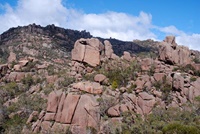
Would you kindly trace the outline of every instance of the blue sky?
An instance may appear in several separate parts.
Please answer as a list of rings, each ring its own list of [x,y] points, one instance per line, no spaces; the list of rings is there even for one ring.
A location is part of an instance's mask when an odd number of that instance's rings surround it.
[[[200,10],[199,6],[200,2],[199,0],[125,0],[88,0],[86,1],[80,0],[13,0],[0,0],[0,33],[1,33],[12,27],[27,25],[33,23],[39,24],[43,26],[50,24],[54,24],[61,27],[79,30],[88,30],[92,35],[107,38],[111,37],[123,40],[141,39],[142,40],[147,39],[162,40],[167,35],[175,35],[178,44],[187,46],[191,49],[195,49],[200,50],[200,18],[199,16]]]

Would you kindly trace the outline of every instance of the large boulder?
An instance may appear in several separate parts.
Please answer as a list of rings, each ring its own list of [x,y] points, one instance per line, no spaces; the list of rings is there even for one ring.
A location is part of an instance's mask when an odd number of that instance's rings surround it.
[[[82,62],[88,63],[90,65],[94,67],[100,64],[100,53],[104,48],[103,44],[97,39],[96,38],[86,39],[82,39],[84,38],[80,39],[75,42],[74,49],[72,51],[72,60]]]
[[[103,88],[100,84],[96,82],[92,82],[86,81],[87,82],[82,82],[74,83],[73,86],[74,89],[80,89],[78,90],[93,94],[101,94],[103,92]]]
[[[62,91],[60,90],[56,91],[54,91],[49,94],[47,106],[47,112],[56,113],[57,111],[57,110],[59,103],[62,93]]]
[[[126,51],[124,51],[123,54],[123,59],[127,61],[132,61],[132,58],[130,53]]]
[[[98,104],[95,97],[91,95],[90,95],[85,94],[81,96],[75,112],[72,120],[72,124],[76,126],[80,126],[81,128],[92,127],[96,129],[97,131],[98,129],[98,124],[100,120],[100,114],[98,112]],[[82,132],[83,134],[86,132]]]
[[[11,51],[9,56],[8,59],[8,63],[10,63],[16,61],[16,54],[15,53]]]
[[[139,105],[138,109],[140,108],[142,111],[137,110],[140,112],[139,113],[143,115],[147,115],[151,112],[153,108],[156,103],[155,97],[154,96],[149,94],[146,92],[142,92],[140,94],[139,92],[139,97],[138,97],[137,101],[138,105],[137,103],[138,107]],[[143,113],[140,113],[141,112]]]
[[[184,78],[180,75],[182,74],[176,73],[174,74],[173,75],[173,89],[177,91],[182,91],[184,87]]]
[[[113,51],[111,43],[107,40],[104,41],[105,47],[105,56],[110,59],[111,57],[112,59],[113,52],[115,51]]]
[[[100,83],[104,81],[107,77],[105,75],[101,74],[97,74],[96,76],[95,74],[94,80],[95,82],[99,82]]]

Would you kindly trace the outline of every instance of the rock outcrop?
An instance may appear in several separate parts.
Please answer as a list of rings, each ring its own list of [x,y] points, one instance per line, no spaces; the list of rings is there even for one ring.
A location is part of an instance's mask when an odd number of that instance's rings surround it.
[[[102,43],[97,39],[93,38],[89,39],[81,39],[77,41],[76,42],[74,46],[74,49],[72,51],[72,60],[88,63],[90,65],[94,67],[100,64],[100,53],[103,49],[104,47]]]
[[[99,125],[100,117],[99,113],[97,112],[98,108],[98,104],[95,97],[91,95],[86,94],[84,95],[78,95],[71,93],[67,94],[61,91],[54,91],[49,94],[48,101],[48,105],[45,113],[43,110],[40,114],[39,114],[37,122],[34,123],[32,127],[33,131],[37,133],[40,128],[43,132],[49,131],[47,130],[56,131],[54,130],[59,128],[55,126],[63,126],[60,128],[62,131],[62,127],[66,129],[67,125],[70,128],[72,132],[76,132],[78,131],[79,133],[86,134],[86,127],[91,127],[96,129],[97,130],[99,129]]]
[[[159,58],[160,60],[166,62],[164,63],[175,65],[173,64],[183,65],[190,64],[192,60],[191,57],[191,53],[188,47],[182,46],[176,46],[175,37],[166,37],[165,41],[160,43],[159,54]]]

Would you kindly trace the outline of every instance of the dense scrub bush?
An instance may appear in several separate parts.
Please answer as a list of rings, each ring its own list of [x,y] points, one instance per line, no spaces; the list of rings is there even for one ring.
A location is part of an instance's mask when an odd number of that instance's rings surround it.
[[[62,82],[61,80],[59,84],[61,85],[59,86],[66,87],[67,87],[71,84],[75,82],[75,78],[71,77],[64,77],[64,80]]]
[[[13,103],[8,107],[3,109],[5,110],[3,111],[4,115],[2,121],[2,125],[0,122],[0,132],[2,129],[3,133],[16,134],[21,134],[21,132],[23,128],[26,124],[25,124],[29,116],[33,111],[37,111],[39,112],[44,109],[46,108],[46,100],[45,100],[40,96],[36,94],[31,96],[28,96],[24,93],[19,96],[19,100],[15,103]],[[19,114],[15,114],[9,118],[8,114],[9,116],[11,113],[15,113],[19,111],[21,111],[23,112]]]
[[[29,73],[27,76],[22,79],[22,83],[26,85],[28,89],[32,84],[33,86],[34,82],[33,78]]]
[[[113,130],[111,133],[113,134],[117,132],[121,134],[199,134],[200,132],[200,112],[197,110],[200,110],[200,97],[196,97],[195,102],[194,104],[189,103],[182,106],[182,109],[178,108],[169,108],[167,109],[158,107],[153,109],[152,113],[142,118],[142,116],[137,114],[133,111],[129,111],[122,113],[121,118],[122,116],[122,122],[118,128],[118,131],[114,126],[113,128],[109,128],[109,130],[115,129],[114,133]]]
[[[196,57],[192,60],[196,63],[199,64],[200,63],[200,59]]]
[[[54,75],[55,74],[54,65],[49,65],[47,68],[48,75]]]
[[[115,105],[116,105],[117,101],[116,103],[116,98],[112,97],[103,97],[105,98],[101,97],[103,98],[98,98],[97,100],[99,103],[99,107],[100,105],[99,110],[99,114],[103,117],[107,116],[107,110],[111,107]]]
[[[103,71],[103,74],[107,76],[108,79],[109,77],[109,81],[111,85],[116,85],[113,88],[119,87],[126,86],[130,80],[136,80],[137,76],[137,72],[141,71],[141,67],[140,67],[139,63],[138,63],[135,61],[131,63],[128,63],[131,65],[127,66],[126,67],[126,63],[116,63],[116,65],[110,67],[106,67],[110,69],[106,71]],[[100,73],[102,72],[100,69]]]
[[[195,126],[185,125],[184,125],[180,123],[174,122],[176,123],[171,123],[165,126],[162,130],[164,134],[175,134],[173,133],[180,134],[198,134],[200,133],[200,129]]]
[[[21,93],[21,91],[20,91],[17,83],[15,82],[11,82],[7,83],[4,83],[6,84],[2,86],[1,85],[0,90],[2,90],[2,93],[3,91],[5,95],[3,96],[7,96],[10,100],[11,99],[15,97]]]
[[[153,85],[156,89],[157,90],[162,92],[162,98],[160,98],[168,104],[172,101],[171,95],[170,95],[172,91],[172,85],[169,81],[168,83],[167,79],[165,75],[161,81],[157,81],[154,83],[153,84]]]

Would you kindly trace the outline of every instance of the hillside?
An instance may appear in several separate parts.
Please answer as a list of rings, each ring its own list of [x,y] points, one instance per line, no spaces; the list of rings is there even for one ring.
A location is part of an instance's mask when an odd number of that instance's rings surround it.
[[[111,38],[109,39],[95,38],[86,31],[78,31],[61,28],[51,25],[44,27],[33,24],[27,26],[12,28],[0,35],[0,109],[0,133],[11,134],[30,134],[34,133],[49,134],[70,134],[68,133],[77,134],[139,134],[156,133],[165,134],[174,133],[181,134],[186,133],[196,134],[200,133],[200,75],[199,52],[190,50],[186,47],[177,45],[174,36],[167,36],[162,42],[158,42],[151,40],[127,42]]]

